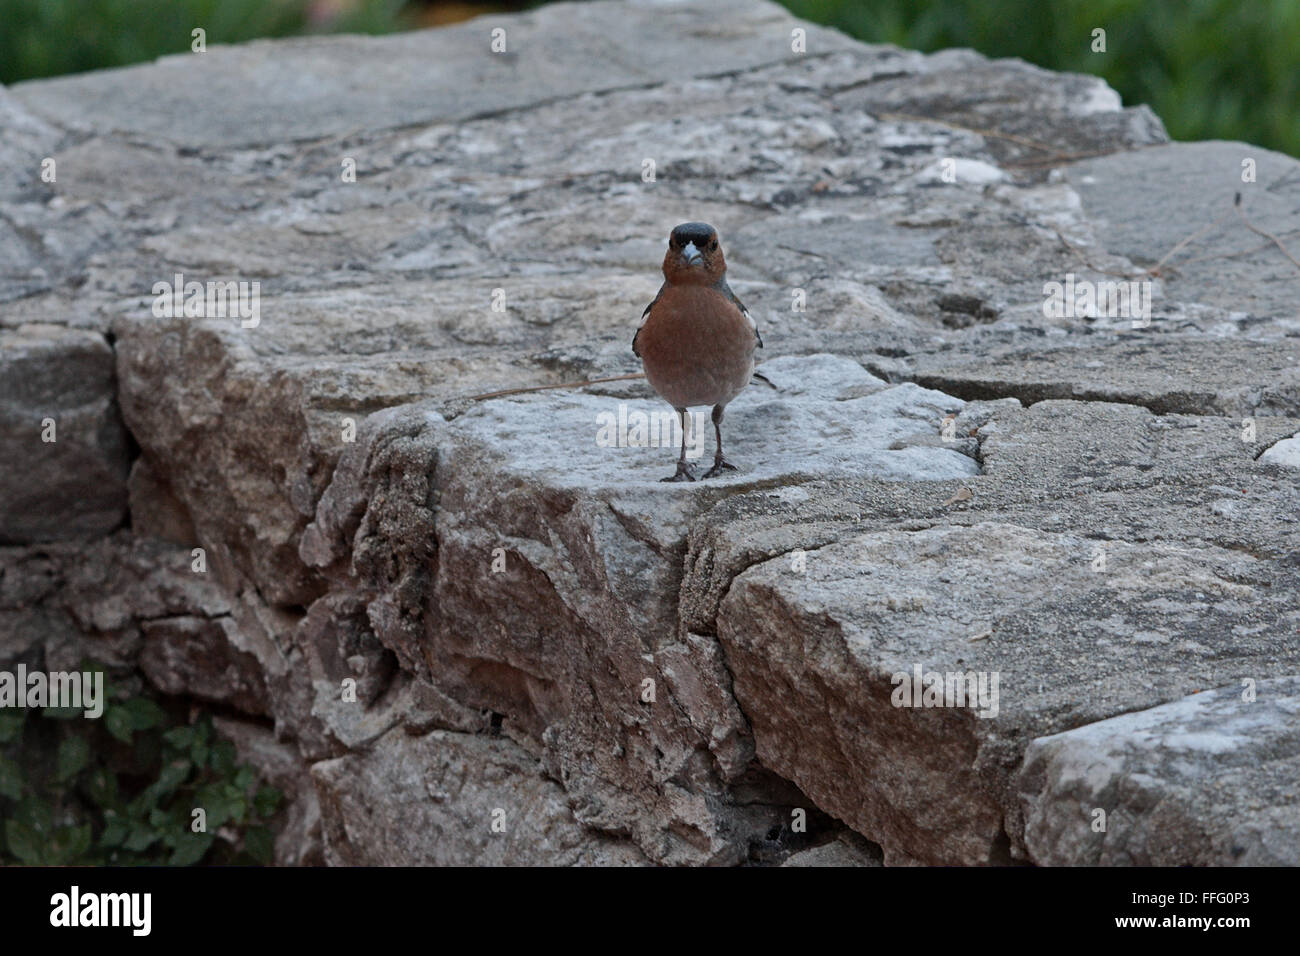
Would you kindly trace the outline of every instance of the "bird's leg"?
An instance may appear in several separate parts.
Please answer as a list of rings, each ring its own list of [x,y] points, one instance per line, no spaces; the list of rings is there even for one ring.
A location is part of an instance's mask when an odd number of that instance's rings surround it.
[[[677,411],[682,425],[682,440],[681,451],[675,475],[660,480],[663,482],[696,481],[686,461],[686,423],[687,409],[678,407]]]
[[[702,476],[707,479],[718,476],[727,470],[737,470],[735,466],[725,460],[722,450],[722,442],[720,425],[723,419],[723,405],[717,405],[713,409],[711,418],[715,426],[716,448],[714,466]]]

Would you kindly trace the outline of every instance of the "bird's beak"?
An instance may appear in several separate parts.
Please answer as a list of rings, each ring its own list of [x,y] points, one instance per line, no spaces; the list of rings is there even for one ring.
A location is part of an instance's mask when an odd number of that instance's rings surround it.
[[[685,261],[688,266],[693,266],[702,262],[702,254],[693,243],[688,243],[682,251],[682,255]]]

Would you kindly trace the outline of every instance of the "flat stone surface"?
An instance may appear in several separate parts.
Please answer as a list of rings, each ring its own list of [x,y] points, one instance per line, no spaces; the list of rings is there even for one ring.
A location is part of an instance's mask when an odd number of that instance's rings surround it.
[[[1028,403],[1051,398],[1139,404],[1159,413],[1176,412],[1244,417],[1283,415],[1300,417],[1300,342],[1289,338],[1269,343],[1184,336],[1142,336],[1136,333],[1129,337],[1038,347],[1019,346],[995,348],[985,355],[964,351],[933,353],[910,359],[867,363],[878,371],[969,398],[1015,396]],[[1116,368],[1124,368],[1124,378],[1115,374]]]
[[[1178,300],[1216,306],[1251,322],[1274,319],[1293,336],[1298,328],[1294,290],[1298,270],[1270,240],[1250,230],[1246,222],[1279,238],[1295,256],[1300,239],[1300,179],[1295,174],[1295,158],[1244,143],[1217,142],[1177,143],[1082,161],[1065,170],[1065,179],[1079,192],[1085,214],[1096,224],[1103,249],[1145,269],[1164,261],[1171,268],[1164,282],[1165,294]],[[1179,183],[1176,191],[1165,190],[1160,184],[1171,181]],[[1242,196],[1239,212],[1233,207],[1236,195]],[[1254,181],[1242,181],[1249,172]]]
[[[447,28],[376,38],[351,36],[254,42],[234,47],[212,46],[205,53],[168,56],[154,64],[19,84],[10,91],[31,112],[67,128],[142,136],[192,148],[224,149],[281,143],[518,110],[559,98],[640,83],[737,72],[793,58],[790,46],[791,17],[773,6],[726,0],[703,7],[652,1],[578,8],[570,4],[552,5],[520,17],[485,17]],[[809,48],[821,53],[854,45],[838,32],[805,24]],[[492,51],[493,29],[505,29],[503,52]]]
[[[902,480],[958,478],[979,473],[975,459],[943,444],[940,435],[943,419],[960,411],[965,402],[910,383],[889,387],[852,360],[826,355],[774,359],[758,366],[761,379],[726,407],[723,447],[738,469],[709,480],[726,487],[762,482],[789,481],[800,476],[871,475]],[[529,479],[557,488],[622,488],[671,476],[682,444],[676,412],[660,399],[613,402],[607,395],[536,394],[479,403],[455,419],[453,428],[481,446],[481,453],[501,456],[502,467],[526,474]],[[700,476],[712,465],[715,440],[707,409],[696,409],[688,420],[687,458]],[[519,456],[522,448],[533,450],[529,458]]]

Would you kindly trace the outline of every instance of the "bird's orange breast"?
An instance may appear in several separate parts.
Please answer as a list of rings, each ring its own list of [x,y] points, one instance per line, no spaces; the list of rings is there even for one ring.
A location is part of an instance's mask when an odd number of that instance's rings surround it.
[[[636,338],[648,381],[658,394],[675,407],[726,404],[747,385],[753,372],[756,337],[751,324],[734,302],[714,288],[702,284],[665,287]]]

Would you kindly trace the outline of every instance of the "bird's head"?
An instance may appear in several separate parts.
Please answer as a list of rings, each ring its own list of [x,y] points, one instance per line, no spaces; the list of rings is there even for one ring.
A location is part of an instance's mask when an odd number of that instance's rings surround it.
[[[673,284],[694,284],[713,285],[725,277],[726,265],[716,230],[707,223],[689,222],[675,226],[670,235],[668,249],[663,262],[663,271],[666,279]]]

